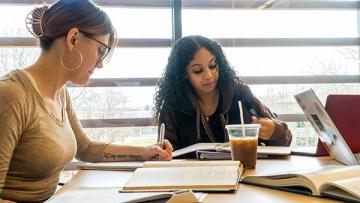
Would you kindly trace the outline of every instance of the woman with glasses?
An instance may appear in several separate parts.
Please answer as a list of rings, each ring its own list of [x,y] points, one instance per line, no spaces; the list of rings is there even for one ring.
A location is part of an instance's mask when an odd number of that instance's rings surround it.
[[[60,172],[74,157],[81,161],[89,162],[112,161],[170,160],[172,155],[172,146],[168,141],[164,141],[162,149],[157,145],[145,147],[124,146],[106,143],[100,143],[92,141],[87,137],[76,116],[66,86],[68,82],[80,85],[87,83],[96,68],[101,68],[103,61],[109,57],[116,44],[115,31],[109,18],[104,12],[88,0],[61,0],[49,7],[35,8],[28,16],[26,21],[29,31],[36,37],[40,39],[41,53],[36,62],[28,67],[12,71],[6,75],[0,77],[0,202],[8,200],[19,202],[41,202],[51,197],[57,187]]]
[[[159,84],[155,97],[154,116],[158,118],[159,124],[164,123],[166,127],[165,134],[165,138],[169,140],[175,149],[180,149],[199,142],[228,142],[229,138],[225,129],[225,125],[230,124],[240,124],[240,119],[239,113],[238,100],[242,102],[245,123],[256,123],[261,124],[259,135],[259,141],[267,145],[285,146],[289,146],[292,138],[291,132],[285,123],[277,119],[273,113],[253,95],[248,86],[241,81],[230,66],[219,44],[214,41],[202,36],[189,36],[179,39],[174,45],[168,59],[168,63]]]

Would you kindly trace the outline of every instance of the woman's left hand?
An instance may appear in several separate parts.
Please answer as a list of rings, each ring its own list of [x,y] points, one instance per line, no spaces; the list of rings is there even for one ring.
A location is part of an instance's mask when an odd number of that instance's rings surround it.
[[[257,118],[253,116],[252,117],[252,123],[260,124],[261,126],[261,127],[259,131],[259,138],[263,139],[264,140],[269,140],[272,136],[275,129],[275,124],[273,120],[268,118]]]
[[[163,143],[163,148],[160,147],[159,144],[152,145],[145,148],[144,157],[144,158],[146,161],[151,160],[155,161],[156,160],[171,160],[172,158],[172,154],[173,148],[171,144],[168,140],[164,140]]]

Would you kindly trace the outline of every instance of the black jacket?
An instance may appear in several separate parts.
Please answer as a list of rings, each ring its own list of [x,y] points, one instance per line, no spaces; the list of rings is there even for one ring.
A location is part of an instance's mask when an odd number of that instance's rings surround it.
[[[201,111],[196,101],[192,90],[187,90],[187,96],[175,106],[167,105],[165,101],[160,113],[159,123],[165,123],[165,138],[171,142],[175,150],[186,147],[193,144],[201,142],[219,142],[214,136],[211,127],[203,113]],[[244,122],[248,124],[252,122],[251,116],[258,116],[264,118],[271,118],[275,123],[275,129],[272,137],[267,141],[259,139],[259,141],[267,145],[280,146],[290,146],[292,135],[286,124],[278,119],[272,112],[255,97],[253,95],[247,85],[239,84],[231,90],[219,90],[221,102],[218,103],[220,111],[218,115],[220,120],[224,137],[223,141],[228,142],[228,136],[225,127],[228,124],[240,124],[238,101],[242,101],[243,106]]]

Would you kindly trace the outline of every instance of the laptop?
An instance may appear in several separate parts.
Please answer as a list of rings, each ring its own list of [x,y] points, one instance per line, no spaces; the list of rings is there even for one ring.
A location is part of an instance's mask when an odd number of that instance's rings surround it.
[[[335,95],[329,95],[327,98],[325,108],[330,117],[348,145],[350,149],[353,153],[360,153],[360,118],[359,120],[360,110],[359,106],[360,104],[360,95],[347,95],[349,94],[343,95],[337,94]],[[316,151],[316,155],[329,155],[325,148],[322,142],[318,142],[317,150]]]
[[[295,98],[298,103],[303,111],[305,115],[319,136],[319,138],[330,155],[334,159],[346,165],[359,165],[360,163],[354,155],[338,130],[322,104],[312,89],[296,94]]]

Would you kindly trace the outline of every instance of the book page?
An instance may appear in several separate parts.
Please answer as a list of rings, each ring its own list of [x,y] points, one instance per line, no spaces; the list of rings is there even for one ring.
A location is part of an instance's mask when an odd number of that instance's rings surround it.
[[[241,181],[242,182],[274,188],[286,190],[286,188],[293,190],[291,191],[302,193],[315,195],[319,195],[319,193],[312,182],[307,178],[299,174],[293,173],[280,173],[282,174],[262,175],[264,176],[254,175],[245,176]]]
[[[322,184],[326,182],[332,182],[338,180],[354,177],[360,176],[360,166],[350,166],[334,165],[330,165],[317,170],[307,171],[293,171],[283,172],[276,174],[252,175],[244,177],[242,181],[247,183],[260,185],[277,187],[281,188],[285,188],[291,186],[301,186],[305,188],[299,188],[299,192],[303,192],[307,187],[311,191],[312,195],[320,196],[320,192],[319,189]]]
[[[182,189],[205,190],[235,190],[237,186],[239,177],[238,166],[203,166],[199,167],[171,167],[149,168],[141,168],[137,169],[129,181],[123,188],[124,191],[131,190],[177,190]]]
[[[149,161],[145,162],[143,166],[144,168],[165,167],[196,167],[215,166],[238,166],[240,165],[240,161],[233,161],[229,160],[223,161],[196,161],[178,160],[175,160],[171,161]]]
[[[317,171],[305,173],[301,174],[311,180],[314,183],[315,187],[319,189],[321,184],[328,182],[332,182],[336,181],[360,176],[360,166],[348,166],[336,165],[332,165],[330,166],[326,166],[322,169]]]
[[[358,175],[351,178],[344,179],[340,180],[337,180],[332,182],[328,182],[324,184],[320,187],[320,191],[321,191],[326,194],[327,192],[334,193],[337,191],[342,190],[349,194],[352,196],[357,197],[357,200],[360,201],[360,178]]]

